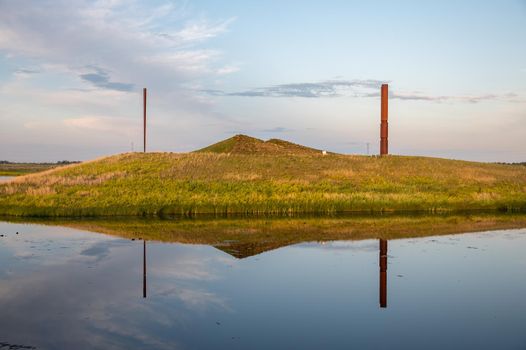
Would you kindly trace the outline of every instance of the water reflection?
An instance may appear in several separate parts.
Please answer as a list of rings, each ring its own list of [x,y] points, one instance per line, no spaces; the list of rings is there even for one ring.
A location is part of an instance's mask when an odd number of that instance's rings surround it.
[[[379,293],[379,300],[381,308],[387,308],[387,259],[388,241],[384,239],[379,239],[379,261],[380,273],[379,284],[380,288]]]
[[[40,349],[266,349],[270,348],[337,349],[357,348],[452,349],[519,349],[526,345],[524,333],[526,280],[516,278],[526,267],[523,251],[526,241],[526,230],[498,231],[472,234],[403,239],[380,237],[362,240],[310,241],[294,244],[255,255],[237,257],[228,253],[223,245],[164,243],[144,239],[143,230],[136,230],[130,237],[141,236],[142,242],[68,228],[0,223],[0,232],[7,234],[0,241],[0,343],[32,345]],[[263,246],[277,242],[281,244],[295,236],[287,234],[287,239],[261,236]],[[387,265],[389,261],[389,305],[387,309]],[[238,243],[256,242],[238,236]],[[259,234],[253,230],[244,232],[247,236]]]
[[[146,273],[146,240],[143,240],[143,298],[146,298],[147,296]]]

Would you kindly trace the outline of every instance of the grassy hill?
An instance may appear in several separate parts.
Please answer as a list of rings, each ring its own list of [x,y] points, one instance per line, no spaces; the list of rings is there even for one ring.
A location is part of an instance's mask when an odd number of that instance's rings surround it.
[[[39,173],[19,177],[7,183],[0,184],[0,214],[8,215],[59,216],[134,215],[158,215],[212,213],[275,213],[370,211],[447,211],[488,209],[493,210],[526,209],[526,167],[509,165],[480,163],[433,158],[396,156],[380,157],[354,156],[334,154],[323,155],[320,151],[278,140],[263,141],[243,136],[237,136],[196,152],[182,154],[170,153],[129,153],[62,167]]]
[[[219,142],[202,149],[195,151],[202,153],[210,152],[213,153],[237,154],[260,155],[318,155],[322,153],[322,151],[282,140],[278,139],[272,139],[265,141],[244,135],[237,135],[233,137]]]

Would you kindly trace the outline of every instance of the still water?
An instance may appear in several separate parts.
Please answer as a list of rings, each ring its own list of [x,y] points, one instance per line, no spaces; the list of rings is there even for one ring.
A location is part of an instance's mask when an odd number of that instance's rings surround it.
[[[15,177],[13,176],[0,176],[0,183],[9,181],[10,180]]]
[[[526,349],[526,229],[497,230],[486,232],[388,240],[368,239],[363,240],[297,243],[239,259],[215,247],[202,244],[164,243],[129,239],[64,227],[0,222],[0,283],[0,349],[341,349]]]

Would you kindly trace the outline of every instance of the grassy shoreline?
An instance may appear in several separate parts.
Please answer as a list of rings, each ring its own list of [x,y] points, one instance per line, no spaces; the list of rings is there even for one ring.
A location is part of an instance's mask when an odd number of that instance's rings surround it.
[[[20,177],[0,185],[0,214],[19,216],[157,216],[211,214],[222,215],[236,213],[256,215],[261,214],[287,215],[293,213],[392,212],[420,211],[425,212],[455,212],[477,210],[526,211],[526,166],[479,163],[433,158],[397,156],[379,157],[309,154],[230,154],[205,152],[180,154],[172,153],[127,153]]]
[[[302,242],[343,240],[390,239],[412,238],[497,230],[522,228],[526,228],[526,215],[518,214],[506,214],[478,213],[472,214],[398,215],[393,214],[377,215],[333,216],[329,217],[300,215],[293,217],[224,218],[162,219],[140,218],[53,218],[49,219],[27,218],[4,218],[7,222],[28,223],[66,227],[131,239],[191,244],[208,244],[239,258],[250,256],[281,247]]]

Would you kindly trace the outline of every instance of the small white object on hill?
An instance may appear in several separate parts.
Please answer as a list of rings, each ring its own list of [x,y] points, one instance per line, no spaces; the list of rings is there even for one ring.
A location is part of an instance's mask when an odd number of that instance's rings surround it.
[[[327,155],[327,151],[323,150],[322,153],[323,155]]]

